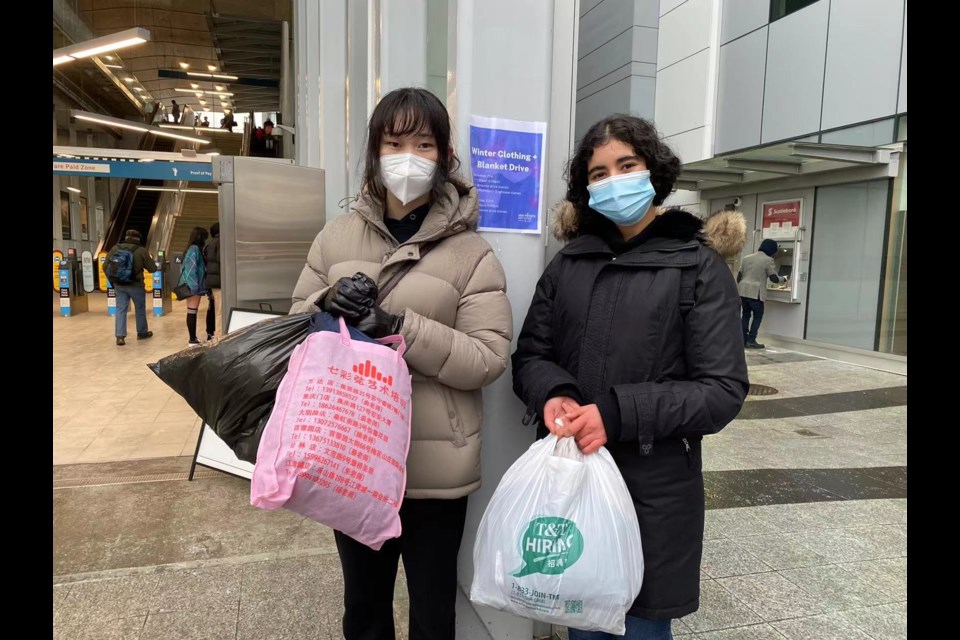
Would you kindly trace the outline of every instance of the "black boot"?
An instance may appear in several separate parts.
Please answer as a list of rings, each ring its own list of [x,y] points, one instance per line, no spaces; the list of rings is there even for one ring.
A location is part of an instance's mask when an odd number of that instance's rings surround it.
[[[196,338],[197,318],[197,309],[188,308],[187,311],[186,322],[189,335],[189,339],[188,346],[197,345],[201,342]]]

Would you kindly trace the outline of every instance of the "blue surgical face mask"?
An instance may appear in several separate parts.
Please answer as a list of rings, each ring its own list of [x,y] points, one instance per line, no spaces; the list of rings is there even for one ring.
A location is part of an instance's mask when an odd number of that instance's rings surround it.
[[[587,186],[590,195],[589,206],[619,226],[632,226],[641,221],[647,213],[656,194],[650,179],[650,171],[639,171],[612,176]]]

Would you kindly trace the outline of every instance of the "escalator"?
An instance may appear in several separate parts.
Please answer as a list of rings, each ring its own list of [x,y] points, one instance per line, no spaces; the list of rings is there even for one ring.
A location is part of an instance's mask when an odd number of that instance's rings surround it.
[[[159,187],[165,185],[163,180],[131,179],[124,180],[120,193],[113,210],[109,225],[97,252],[106,251],[122,240],[127,229],[136,229],[144,239],[149,238],[161,192],[138,190],[139,186],[150,186]],[[141,150],[163,152],[171,152],[175,149],[176,140],[159,137],[148,133],[144,135],[137,149]]]
[[[154,231],[159,231],[157,212],[163,193],[158,191],[141,191],[138,187],[162,187],[166,184],[163,180],[125,179],[105,233],[97,252],[106,251],[122,240],[127,229],[135,229],[141,233],[145,246],[167,250],[168,255],[184,246],[193,226],[201,226],[208,229],[218,218],[217,195],[197,194],[187,194],[181,209],[171,221],[174,226],[171,234],[157,233],[156,242],[165,242],[166,246],[157,247],[154,243]],[[223,155],[243,155],[244,135],[224,130],[199,128],[194,130],[194,134],[210,138],[212,150]],[[142,151],[171,152],[177,151],[178,144],[176,140],[147,133],[141,139],[138,149]]]

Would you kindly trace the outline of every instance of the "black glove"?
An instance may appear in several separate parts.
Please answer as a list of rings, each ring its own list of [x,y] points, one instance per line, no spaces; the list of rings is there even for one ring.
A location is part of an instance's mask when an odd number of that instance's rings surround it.
[[[334,316],[342,316],[348,323],[352,325],[363,316],[374,306],[378,291],[376,283],[363,273],[359,272],[349,278],[345,277],[338,280],[324,297],[320,305],[322,310],[327,312]]]
[[[399,334],[403,324],[403,316],[391,314],[385,311],[377,305],[373,305],[367,312],[355,325],[356,328],[368,336],[375,339],[391,335]]]

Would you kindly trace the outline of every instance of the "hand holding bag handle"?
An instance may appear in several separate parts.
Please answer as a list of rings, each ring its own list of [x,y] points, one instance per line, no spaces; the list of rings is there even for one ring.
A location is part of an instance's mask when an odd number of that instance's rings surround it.
[[[396,361],[402,361],[406,348],[405,340],[402,335],[394,335],[376,339],[376,342],[383,345],[397,345],[396,351]],[[352,339],[349,332],[348,326],[342,316],[338,318],[340,327],[340,333],[341,343],[346,347],[350,346]]]

